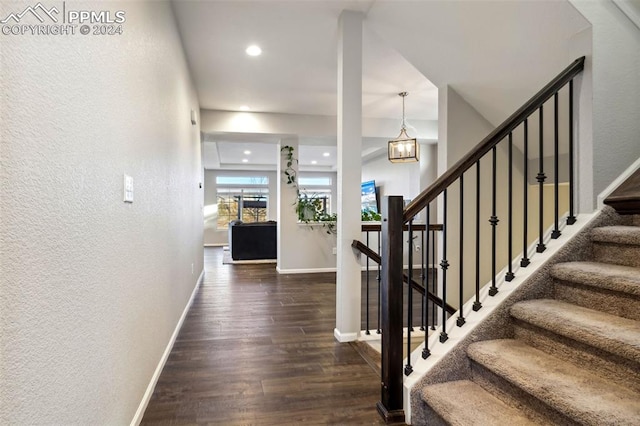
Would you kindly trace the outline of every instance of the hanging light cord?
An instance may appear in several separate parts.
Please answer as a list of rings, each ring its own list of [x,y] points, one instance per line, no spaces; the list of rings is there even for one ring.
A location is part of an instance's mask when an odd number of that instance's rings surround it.
[[[405,98],[408,94],[408,92],[402,92],[398,95],[402,97],[402,119],[401,130],[405,130],[406,132],[405,117]]]

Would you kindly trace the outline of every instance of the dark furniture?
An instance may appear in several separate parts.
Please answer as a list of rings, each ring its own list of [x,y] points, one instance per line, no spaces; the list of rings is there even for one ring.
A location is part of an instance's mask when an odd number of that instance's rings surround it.
[[[274,221],[250,223],[244,223],[239,220],[235,220],[229,223],[229,247],[232,259],[237,260],[277,259],[277,223]]]

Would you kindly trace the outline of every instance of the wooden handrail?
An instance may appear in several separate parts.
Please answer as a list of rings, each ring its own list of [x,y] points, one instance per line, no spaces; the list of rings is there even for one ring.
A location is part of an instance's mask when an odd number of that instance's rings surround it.
[[[585,56],[577,59],[557,76],[520,108],[479,143],[473,149],[450,168],[431,185],[410,202],[403,212],[403,220],[406,224],[421,211],[441,193],[453,183],[466,171],[471,167],[493,148],[521,123],[579,73],[584,69]]]
[[[357,240],[353,240],[352,247],[358,250],[363,254],[367,256],[376,263],[381,264],[381,257],[374,251],[365,244]],[[429,299],[440,307],[444,304],[441,298],[429,291],[428,290],[427,295]],[[421,284],[412,279],[411,282],[411,287],[417,291],[424,295],[426,290]],[[446,304],[445,309],[452,316],[457,310],[448,304]],[[408,284],[409,280],[408,275],[403,273],[403,281]]]
[[[362,223],[362,232],[370,232],[381,231],[381,223]],[[443,231],[443,225],[441,224],[429,224],[429,231]],[[426,230],[426,224],[413,224],[412,227],[413,231],[422,231]],[[404,231],[408,231],[408,224],[405,224],[403,228]]]
[[[365,244],[358,240],[353,240],[352,245],[353,248],[358,250],[363,254],[367,256],[376,263],[379,264],[381,263],[381,258],[379,254],[374,251]]]

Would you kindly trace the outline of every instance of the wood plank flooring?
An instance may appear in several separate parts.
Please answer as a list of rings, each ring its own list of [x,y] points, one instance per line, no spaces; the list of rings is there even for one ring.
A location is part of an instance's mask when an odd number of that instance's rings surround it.
[[[338,344],[332,335],[335,324],[335,274],[278,275],[273,265],[222,265],[222,248],[205,248],[205,278],[159,380],[143,419],[143,424],[177,424],[273,425],[292,424],[383,424],[374,407],[380,396],[380,379],[350,344]]]

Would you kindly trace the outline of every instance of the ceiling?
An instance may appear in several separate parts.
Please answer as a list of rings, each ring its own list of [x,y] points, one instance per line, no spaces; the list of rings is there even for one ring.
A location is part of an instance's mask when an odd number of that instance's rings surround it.
[[[203,109],[236,111],[243,105],[251,106],[251,111],[331,116],[337,113],[337,51],[339,14],[346,9],[360,11],[365,15],[363,38],[363,117],[401,119],[401,102],[397,92],[408,91],[407,116],[409,120],[437,120],[437,88],[425,76],[439,86],[449,85],[490,122],[497,125],[572,60],[573,36],[589,27],[589,23],[565,0],[472,1],[300,0],[296,1],[268,0],[199,1],[174,0],[173,4],[185,51]],[[274,151],[259,145],[277,143],[275,135],[247,135],[225,134],[205,139],[205,162],[223,167],[251,168],[267,164],[273,168],[277,154],[267,155],[263,150]],[[383,153],[385,137],[363,142],[363,159]],[[319,167],[328,167],[314,150],[300,148],[300,162],[307,168],[314,159]],[[335,138],[311,142],[320,151],[335,147]],[[259,44],[264,52],[260,57],[249,57],[244,50],[251,44]],[[247,163],[242,163],[245,148],[253,152]],[[207,160],[207,153],[216,152],[217,158]],[[301,134],[301,148],[309,143]]]
[[[261,112],[333,116],[337,114],[337,63],[338,19],[341,12],[346,9],[367,13],[375,1],[280,1],[276,0],[250,1],[200,1],[174,0],[174,9],[202,109],[238,111],[241,106],[249,106],[253,112]],[[406,100],[406,119],[437,120],[437,88],[398,53],[365,26],[363,33],[363,116],[373,118],[392,118],[398,120],[398,131],[402,112],[402,102],[398,92],[409,91]],[[263,166],[273,168],[277,159],[275,148],[265,147],[263,143],[276,143],[277,139],[265,135],[239,136],[226,134],[208,138],[205,143],[205,167],[247,169]],[[299,155],[301,168],[308,170],[335,170],[336,155],[322,157],[323,152],[335,152],[335,138],[317,141],[302,137]],[[363,145],[363,156],[372,157],[372,145],[376,145],[375,153],[382,154],[386,145],[386,138],[369,138]],[[244,51],[250,44],[258,44],[264,52],[258,57],[249,57]],[[253,152],[247,163],[243,163],[245,149]],[[210,157],[215,150],[218,158]]]

